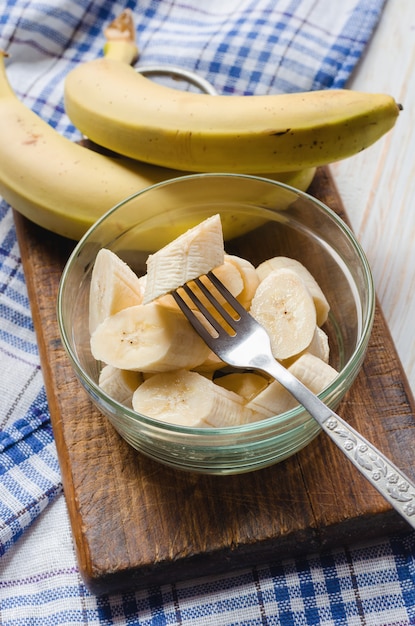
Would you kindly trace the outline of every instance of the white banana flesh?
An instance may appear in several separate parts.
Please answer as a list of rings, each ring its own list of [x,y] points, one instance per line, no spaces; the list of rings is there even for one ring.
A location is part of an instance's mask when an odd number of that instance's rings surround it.
[[[180,311],[163,306],[157,303],[148,303],[126,308],[107,318],[95,329],[91,336],[91,351],[95,359],[120,369],[127,369],[144,372],[161,372],[181,368],[191,369],[198,366],[207,358],[210,351],[204,341],[200,338]]]
[[[311,353],[306,353],[301,356],[288,368],[292,374],[314,393],[317,394],[326,388],[338,375],[337,370]]]
[[[317,317],[317,323],[320,327],[326,322],[330,308],[324,293],[310,271],[301,263],[297,260],[289,257],[281,256],[276,256],[261,263],[256,269],[261,281],[265,279],[268,274],[275,270],[283,268],[287,268],[295,271],[304,282],[306,286],[313,298],[316,309]]]
[[[212,351],[210,351],[206,359],[198,366],[192,369],[213,379],[214,374],[218,371],[220,371],[226,368],[226,364]]]
[[[254,413],[244,405],[240,396],[233,392],[220,387],[207,378],[197,373],[184,370],[179,370],[163,374],[156,374],[140,385],[134,393],[132,402],[134,410],[141,414],[180,426],[185,426],[194,428],[219,427],[229,427],[251,422]]]
[[[329,363],[330,353],[330,349],[328,336],[324,330],[318,326],[317,326],[311,342],[307,349],[307,353],[317,357],[326,363]]]
[[[266,388],[261,391],[247,403],[247,407],[255,413],[257,420],[264,419],[281,414],[295,407],[298,403],[293,397],[279,382],[274,380]]]
[[[289,359],[282,360],[283,365],[288,368],[292,365],[294,361],[304,354],[311,354],[317,357],[323,361],[327,363],[329,362],[330,353],[329,340],[327,335],[323,329],[318,326],[316,326],[314,334],[312,339],[309,345],[300,353]]]
[[[97,254],[91,276],[89,303],[89,330],[91,334],[104,319],[128,307],[141,304],[143,300],[143,283],[131,268],[114,253],[107,249],[103,248]]]
[[[297,273],[289,269],[283,268],[271,272],[259,285],[253,298],[250,309],[251,314],[267,331],[270,338],[272,353],[277,360],[284,360],[298,354],[307,348],[312,341],[316,326],[316,311],[314,302],[306,286]]]
[[[244,307],[249,310],[253,298],[260,281],[260,279],[256,269],[250,261],[235,255],[225,254],[225,263],[231,263],[240,273],[242,281],[242,289],[237,293],[231,292]],[[215,273],[220,280],[220,277],[215,269]]]
[[[65,106],[68,116],[81,132],[100,145],[135,159],[163,166],[192,171],[216,172],[221,171],[247,173],[290,171],[330,163],[356,154],[376,141],[394,126],[400,110],[393,98],[384,94],[373,94],[344,89],[285,94],[242,96],[214,96],[177,90],[156,83],[139,74],[129,65],[115,59],[100,58],[79,65],[67,75],[65,83]]]
[[[269,380],[260,374],[252,372],[232,372],[232,373],[217,377],[215,380],[215,384],[239,395],[247,403],[265,389],[269,384]]]
[[[181,286],[187,282],[207,273],[214,268],[224,264],[224,247],[221,217],[217,213],[190,229],[153,254],[149,255],[147,262],[147,277],[143,303],[147,303]]]
[[[98,383],[100,388],[109,396],[118,402],[132,409],[132,400],[133,394],[137,388],[143,381],[143,376],[141,372],[120,369],[106,364],[101,370]]]
[[[315,394],[319,394],[337,377],[338,373],[334,368],[316,356],[309,354],[304,354],[297,359],[288,369],[293,375]],[[258,419],[274,416],[292,409],[299,404],[296,400],[278,381],[274,381],[247,403],[247,407],[254,411],[258,415]]]

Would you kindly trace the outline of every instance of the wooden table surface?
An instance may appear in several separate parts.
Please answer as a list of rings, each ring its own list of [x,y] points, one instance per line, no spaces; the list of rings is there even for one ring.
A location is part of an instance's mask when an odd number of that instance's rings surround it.
[[[388,0],[378,27],[357,70],[348,85],[354,89],[389,93],[405,107],[394,129],[376,144],[358,155],[331,166],[331,170],[342,198],[354,231],[367,254],[372,270],[379,300],[412,390],[415,394],[415,331],[414,327],[415,311],[415,4],[414,0]]]

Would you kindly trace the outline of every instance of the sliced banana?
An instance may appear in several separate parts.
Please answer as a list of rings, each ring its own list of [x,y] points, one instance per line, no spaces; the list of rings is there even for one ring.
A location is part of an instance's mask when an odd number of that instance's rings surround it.
[[[230,260],[228,255],[225,255],[223,264],[213,269],[215,276],[221,281],[234,297],[238,297],[244,289],[244,280],[238,267]],[[206,283],[211,289],[211,283],[201,276],[201,281]]]
[[[210,427],[228,427],[251,422],[254,413],[245,407],[241,398],[235,393],[222,388],[200,374],[182,369],[177,371],[160,374],[156,374],[141,384],[134,393],[132,402],[134,410],[141,414],[176,425],[201,428]]]
[[[314,334],[310,344],[301,353],[290,358],[282,361],[283,365],[288,368],[292,365],[294,361],[304,354],[308,353],[318,357],[325,362],[328,363],[330,354],[329,340],[327,335],[321,327],[316,326]]]
[[[112,315],[125,308],[140,304],[143,300],[143,285],[139,278],[123,260],[110,250],[103,248],[97,254],[91,276],[89,303],[89,329],[91,334],[105,318]]]
[[[315,304],[317,315],[317,322],[318,326],[322,326],[327,319],[330,307],[328,302],[323,292],[315,278],[303,264],[297,260],[289,257],[281,256],[276,256],[261,263],[256,269],[261,281],[272,271],[283,268],[287,268],[297,272],[309,290],[313,298]]]
[[[270,338],[272,351],[275,358],[281,360],[287,359],[305,350],[312,341],[316,325],[316,311],[313,299],[298,273],[290,269],[282,268],[273,271],[266,276],[259,285],[253,298],[250,310],[251,315],[267,330]]]
[[[225,263],[231,263],[237,268],[240,273],[243,283],[243,287],[239,294],[235,294],[238,300],[247,310],[249,309],[256,290],[260,282],[260,279],[255,267],[250,261],[236,255],[225,254]]]
[[[338,373],[335,369],[316,356],[306,353],[297,359],[288,369],[291,373],[315,394],[321,393],[336,377]],[[274,381],[247,403],[247,407],[254,411],[258,417],[265,418],[280,414],[293,408],[298,405],[297,401],[278,381]]]
[[[213,377],[214,372],[227,366],[213,351],[210,351],[206,359],[199,365],[191,369],[205,375],[209,374]]]
[[[255,396],[247,403],[247,407],[253,411],[258,419],[263,419],[283,413],[295,407],[298,403],[292,395],[277,381],[273,381]]]
[[[232,372],[232,373],[217,377],[214,382],[218,385],[241,396],[245,402],[248,402],[260,392],[268,386],[269,380],[260,374],[252,372]]]
[[[146,287],[143,302],[147,303],[179,287],[185,283],[206,273],[224,263],[224,245],[222,228],[220,216],[216,214],[190,229],[156,252],[148,257],[147,264],[147,274]]]
[[[101,389],[109,396],[120,403],[132,409],[132,398],[133,394],[137,388],[143,381],[143,376],[141,372],[120,369],[106,364],[101,371],[100,374],[98,383]]]
[[[338,371],[330,365],[316,356],[309,353],[306,353],[301,356],[288,368],[290,372],[315,394],[321,393],[338,375]]]
[[[329,340],[328,336],[324,330],[317,325],[311,342],[306,351],[308,353],[317,357],[326,363],[329,363],[330,351]]]
[[[146,305],[142,304],[124,309],[104,320],[96,329],[90,339],[92,353],[95,359],[118,368],[146,372],[159,372],[182,368],[192,369],[206,360],[210,352],[209,348],[194,330],[181,312],[173,309],[161,306],[155,302]]]

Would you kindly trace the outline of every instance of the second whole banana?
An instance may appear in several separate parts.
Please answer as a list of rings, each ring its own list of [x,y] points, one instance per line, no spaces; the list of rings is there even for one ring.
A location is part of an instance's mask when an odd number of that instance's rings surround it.
[[[393,127],[401,109],[390,95],[367,93],[344,89],[273,95],[231,96],[217,96],[181,91],[158,84],[139,74],[127,63],[111,57],[111,49],[109,45],[108,56],[81,64],[67,75],[65,83],[65,106],[68,116],[81,132],[98,144],[132,158],[166,167],[197,172],[215,172],[250,173],[290,171],[327,164],[351,156],[370,146]]]

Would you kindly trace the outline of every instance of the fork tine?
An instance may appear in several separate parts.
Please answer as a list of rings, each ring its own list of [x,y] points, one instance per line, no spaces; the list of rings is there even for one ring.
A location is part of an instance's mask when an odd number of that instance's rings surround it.
[[[223,330],[222,327],[218,321],[211,313],[197,295],[190,287],[188,283],[185,283],[181,288],[192,301],[205,318],[218,334]],[[194,313],[189,306],[185,302],[187,309],[187,318],[190,315],[197,319]],[[200,287],[200,286],[196,279],[194,282]],[[185,301],[182,299],[183,303]]]
[[[246,310],[236,298],[232,294],[220,280],[219,280],[212,270],[206,274],[206,275],[218,291],[232,307],[239,316],[243,316],[246,315]]]
[[[205,327],[192,309],[179,292],[183,292],[192,301],[196,308],[204,317],[211,327],[211,331],[215,331],[217,337],[225,334],[229,334],[224,325],[228,327],[233,333],[236,333],[236,328],[241,318],[241,314],[246,312],[219,279],[211,272],[188,282],[172,292],[172,295],[178,305],[199,334],[205,336],[207,332],[214,339],[214,335]],[[207,278],[217,290],[219,294],[223,296],[226,302],[232,307],[239,317],[235,318],[224,307],[204,282],[200,278]],[[191,285],[196,286],[207,300],[212,306],[218,317],[215,317],[212,311],[208,309],[197,293],[192,289]],[[237,310],[237,306],[241,312]]]
[[[179,307],[195,329],[202,337],[205,337],[208,331],[204,325],[200,321],[194,313],[187,303],[178,292],[179,291],[175,290],[171,294]],[[198,306],[196,302],[194,303]],[[204,304],[200,303],[202,306]]]
[[[236,321],[217,299],[214,295],[200,279],[201,278],[197,278],[195,282],[203,293],[219,314],[229,325],[234,330],[235,330],[234,326]],[[225,300],[232,306],[232,302],[229,302],[228,298],[233,298],[232,294],[228,291],[226,287],[217,279],[217,280],[223,289],[219,293],[224,296]],[[213,274],[210,273],[205,275],[216,287],[212,280]]]

